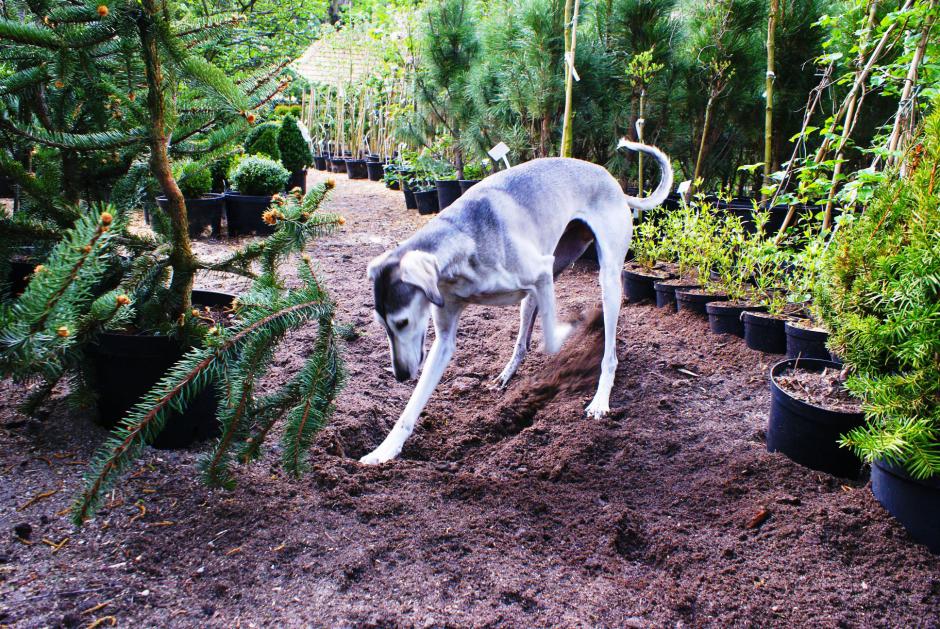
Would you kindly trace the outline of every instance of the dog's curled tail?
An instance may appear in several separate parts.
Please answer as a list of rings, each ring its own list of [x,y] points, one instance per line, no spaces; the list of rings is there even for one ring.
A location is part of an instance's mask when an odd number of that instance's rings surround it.
[[[658,207],[667,197],[672,189],[673,179],[673,171],[668,157],[657,148],[649,145],[629,141],[623,137],[618,144],[618,150],[622,148],[646,153],[652,156],[658,163],[662,172],[660,183],[650,196],[644,197],[637,197],[625,195],[628,205],[632,208],[645,211]]]

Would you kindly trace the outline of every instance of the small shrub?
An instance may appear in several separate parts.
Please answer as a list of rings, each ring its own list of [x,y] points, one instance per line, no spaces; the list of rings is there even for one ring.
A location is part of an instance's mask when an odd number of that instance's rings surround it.
[[[289,178],[290,173],[279,163],[268,158],[252,155],[239,160],[232,173],[232,182],[235,188],[239,193],[247,195],[270,196],[283,190]]]
[[[308,146],[298,125],[297,119],[289,113],[282,121],[278,129],[277,142],[281,157],[281,162],[288,171],[293,173],[307,168],[312,161],[312,155]]]
[[[220,191],[224,190],[226,181],[230,179],[229,174],[236,159],[244,154],[243,149],[239,147],[237,149],[227,153],[216,159],[210,165],[210,172],[212,180],[212,191]]]
[[[817,305],[831,334],[829,345],[843,357],[852,372],[845,385],[862,400],[867,424],[847,434],[842,442],[868,461],[885,459],[905,467],[913,476],[923,478],[940,473],[940,280],[940,189],[936,177],[940,156],[940,109],[927,120],[923,143],[908,156],[910,172],[902,178],[888,177],[876,191],[872,202],[856,221],[844,220],[825,255],[819,280],[814,286]]]
[[[245,146],[246,153],[253,155],[262,155],[276,161],[280,161],[281,155],[278,144],[278,133],[280,126],[277,122],[269,122],[259,125],[250,132],[246,139]]]
[[[184,197],[188,199],[197,199],[210,192],[212,185],[212,172],[201,163],[192,161],[184,161],[175,163],[173,169],[173,174]]]

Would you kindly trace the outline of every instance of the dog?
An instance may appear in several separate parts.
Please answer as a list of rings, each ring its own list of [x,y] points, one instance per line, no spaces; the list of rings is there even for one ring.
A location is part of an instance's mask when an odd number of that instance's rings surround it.
[[[572,327],[556,320],[554,278],[573,263],[596,241],[603,306],[604,352],[597,390],[585,413],[595,418],[607,415],[616,366],[616,328],[622,298],[621,271],[632,239],[633,221],[629,208],[649,211],[662,203],[672,189],[673,175],[669,159],[658,148],[621,139],[618,147],[647,153],[657,161],[663,175],[652,195],[642,198],[626,196],[617,181],[604,167],[572,158],[541,158],[493,174],[472,188],[403,243],[370,262],[367,275],[373,284],[376,320],[387,332],[394,375],[399,382],[414,379],[424,364],[415,389],[402,414],[382,444],[359,460],[365,464],[377,464],[396,458],[455,352],[458,319],[468,304],[507,305],[521,303],[520,324],[513,355],[494,382],[504,388],[519,367],[528,351],[536,314],[541,316],[545,352],[557,353]],[[425,345],[429,317],[434,319],[435,339],[427,355]]]

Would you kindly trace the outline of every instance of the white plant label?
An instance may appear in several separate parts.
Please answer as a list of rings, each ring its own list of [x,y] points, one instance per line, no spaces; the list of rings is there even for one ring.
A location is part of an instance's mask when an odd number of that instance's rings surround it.
[[[503,160],[507,168],[510,168],[511,166],[507,158],[509,151],[509,147],[504,142],[500,142],[488,151],[488,155],[495,161]]]

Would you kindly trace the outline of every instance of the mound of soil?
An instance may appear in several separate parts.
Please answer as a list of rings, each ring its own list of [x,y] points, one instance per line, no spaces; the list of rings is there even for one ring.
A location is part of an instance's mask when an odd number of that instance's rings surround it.
[[[26,391],[7,382],[0,397],[0,624],[21,627],[112,625],[177,627],[346,626],[386,627],[441,626],[930,626],[940,615],[940,560],[915,544],[872,498],[869,488],[805,469],[765,449],[763,433],[769,407],[766,359],[735,338],[714,337],[703,320],[646,306],[625,306],[618,325],[618,369],[608,418],[586,419],[583,409],[593,394],[596,365],[545,357],[535,348],[506,392],[490,389],[489,382],[510,358],[518,322],[517,309],[469,308],[460,323],[457,354],[398,461],[366,468],[355,461],[382,441],[413,389],[391,375],[385,333],[372,323],[370,284],[364,279],[367,262],[428,220],[404,209],[402,194],[340,175],[329,209],[347,217],[346,227],[310,249],[342,311],[337,316],[359,332],[345,350],[350,382],[338,400],[336,416],[312,449],[312,470],[299,481],[283,476],[276,439],[269,444],[260,463],[235,469],[239,484],[234,491],[209,490],[198,480],[199,451],[148,451],[94,519],[76,531],[63,513],[79,486],[87,459],[105,436],[86,415],[59,400],[42,423],[14,411]],[[558,279],[559,317],[569,321],[601,303],[595,267],[580,262]],[[313,329],[299,332],[275,361],[271,381],[289,378],[317,337]],[[595,335],[569,341],[565,356],[600,359]],[[213,275],[199,278],[201,287],[238,291],[246,282]],[[200,250],[221,257],[225,246],[196,243]]]

